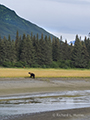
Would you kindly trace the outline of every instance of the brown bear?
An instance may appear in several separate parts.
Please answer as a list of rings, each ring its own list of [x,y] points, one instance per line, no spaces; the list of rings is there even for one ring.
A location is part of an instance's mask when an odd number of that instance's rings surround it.
[[[30,78],[35,78],[35,74],[30,72],[27,73],[30,74]]]

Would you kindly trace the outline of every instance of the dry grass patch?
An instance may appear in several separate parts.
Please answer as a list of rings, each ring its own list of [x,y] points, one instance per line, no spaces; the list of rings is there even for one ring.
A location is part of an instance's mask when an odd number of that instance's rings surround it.
[[[30,68],[20,68],[22,69],[16,68],[0,68],[0,77],[29,77],[28,71],[29,73],[29,71],[35,73],[36,77],[84,77],[82,78],[86,77],[90,77],[90,70],[80,70],[68,69],[70,70],[66,69],[48,69],[34,68],[36,69],[32,68],[28,69]]]

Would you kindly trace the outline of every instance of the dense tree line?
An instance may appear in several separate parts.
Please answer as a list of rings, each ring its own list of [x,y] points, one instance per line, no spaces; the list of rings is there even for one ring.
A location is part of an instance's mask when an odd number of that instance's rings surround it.
[[[51,38],[46,36],[44,37],[42,33],[41,36],[38,36],[38,33],[36,36],[31,33],[31,35],[27,35],[23,34],[23,36],[19,36],[19,34],[17,30],[16,36],[16,40],[11,40],[10,35],[8,36],[8,40],[5,36],[3,39],[0,37],[0,66],[9,67],[35,67],[52,68],[90,68],[90,39],[85,37],[84,41],[81,41],[81,37],[80,39],[77,34],[75,40],[75,45],[68,45],[67,41],[63,42],[62,40],[62,36],[60,39],[56,38],[53,38],[51,41]]]

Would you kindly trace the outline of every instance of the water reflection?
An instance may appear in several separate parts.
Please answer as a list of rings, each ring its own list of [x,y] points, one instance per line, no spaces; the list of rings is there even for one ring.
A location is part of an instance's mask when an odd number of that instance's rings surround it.
[[[13,115],[18,114],[33,113],[47,111],[59,110],[64,109],[80,108],[85,107],[90,107],[90,90],[86,90],[84,91],[70,91],[58,92],[50,93],[40,94],[28,95],[22,96],[6,97],[1,97],[0,100],[0,115]]]

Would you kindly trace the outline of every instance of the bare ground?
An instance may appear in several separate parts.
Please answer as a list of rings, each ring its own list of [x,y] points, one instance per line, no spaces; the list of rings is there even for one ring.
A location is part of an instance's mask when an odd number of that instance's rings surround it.
[[[89,90],[90,88],[90,78],[84,78],[86,79],[82,78],[39,78],[35,79],[27,78],[0,78],[0,96],[14,95],[21,94],[26,94],[36,92],[48,92],[57,91],[72,90]]]
[[[0,78],[0,96],[4,96],[17,95],[26,94],[41,93],[58,91],[71,90],[90,90],[90,78],[58,78],[38,78],[34,79],[26,78]],[[55,111],[51,112],[47,112],[36,114],[30,114],[22,115],[11,117],[10,116],[9,120],[41,120],[72,120],[89,120],[90,118],[90,108],[79,108],[81,109],[65,110]]]
[[[15,119],[20,120],[90,120],[90,108],[79,108],[81,109],[76,109],[62,110],[57,111],[45,112],[33,114],[29,114],[21,115],[22,116],[19,115],[10,117],[9,120],[17,120]]]

